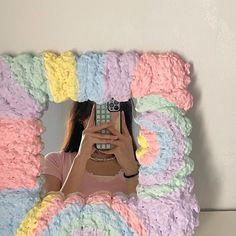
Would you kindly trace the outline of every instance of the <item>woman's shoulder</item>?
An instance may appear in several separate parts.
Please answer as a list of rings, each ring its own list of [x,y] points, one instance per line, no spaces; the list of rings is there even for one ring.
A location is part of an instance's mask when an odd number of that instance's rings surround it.
[[[75,152],[66,152],[62,150],[58,151],[55,151],[49,152],[44,156],[50,156],[48,155],[52,156],[50,155],[57,156],[66,156],[75,154]]]
[[[48,152],[45,156],[45,158],[57,158],[64,155],[63,152],[59,151],[58,152],[56,151],[51,151],[53,152]]]
[[[71,154],[63,151],[53,151],[48,153],[45,155],[46,160],[47,159],[60,160],[64,160],[65,158],[66,157],[70,155]]]

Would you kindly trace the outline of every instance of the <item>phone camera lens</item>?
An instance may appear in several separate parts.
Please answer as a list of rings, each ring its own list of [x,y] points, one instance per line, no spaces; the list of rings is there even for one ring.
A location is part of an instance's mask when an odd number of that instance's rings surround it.
[[[115,106],[114,109],[117,110],[120,108],[117,106]]]
[[[115,105],[112,103],[111,102],[110,107],[113,107]]]
[[[116,105],[119,103],[115,100],[114,103]]]

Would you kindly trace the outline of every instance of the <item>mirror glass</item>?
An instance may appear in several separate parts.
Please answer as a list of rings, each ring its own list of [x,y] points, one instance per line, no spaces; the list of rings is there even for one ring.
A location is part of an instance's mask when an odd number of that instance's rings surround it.
[[[122,127],[122,115],[120,112],[121,118],[120,125],[121,133],[117,134],[118,129],[113,120],[111,126],[115,131],[106,129],[106,134],[102,127],[103,122],[109,122],[109,117],[103,114],[104,109],[96,110],[94,107],[94,124],[94,128],[101,126],[100,131],[89,132],[84,135],[81,132],[86,129],[89,130],[88,122],[91,116],[93,101],[77,102],[70,100],[60,103],[49,102],[48,106],[48,110],[44,112],[44,116],[41,119],[45,129],[41,137],[44,144],[44,148],[41,152],[43,156],[41,162],[41,175],[45,181],[43,192],[44,195],[51,191],[61,191],[66,194],[77,192],[85,196],[100,191],[108,191],[114,194],[122,194],[131,195],[136,194],[136,187],[138,183],[138,174],[139,164],[137,160],[135,152],[138,147],[137,137],[139,132],[139,126],[135,123],[134,118],[139,114],[134,109],[136,102],[134,98],[130,98],[128,101],[119,103],[120,109],[124,111],[126,126],[133,143],[128,143],[126,139],[122,139],[121,135],[127,137],[123,131],[126,127]],[[103,140],[99,146],[89,145],[96,140]],[[113,139],[116,145],[106,142]],[[110,139],[101,139],[102,135]],[[103,115],[100,118],[99,112]],[[104,143],[109,146],[104,147]],[[104,153],[104,148],[108,148]],[[75,162],[75,158],[80,161]],[[99,121],[99,118],[104,120]],[[127,158],[125,160],[120,158]],[[126,177],[133,176],[129,178]]]

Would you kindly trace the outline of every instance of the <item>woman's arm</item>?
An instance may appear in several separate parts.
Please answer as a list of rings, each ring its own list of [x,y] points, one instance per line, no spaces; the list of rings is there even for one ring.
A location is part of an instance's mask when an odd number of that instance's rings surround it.
[[[49,174],[43,174],[43,175],[45,179],[44,188],[45,194],[46,194],[51,191],[59,191],[61,187],[61,180],[54,176]]]
[[[136,193],[136,188],[138,184],[138,176],[140,175],[136,175],[136,176],[130,178],[126,178],[127,189],[127,193],[128,195],[132,193]],[[132,175],[138,172],[139,168],[139,166],[136,161],[136,163],[129,167],[128,167],[124,170],[126,175],[128,175],[126,176]]]
[[[136,188],[138,184],[138,175],[131,178],[127,178],[126,180],[127,186],[127,193],[128,195],[132,193],[136,193]]]
[[[64,183],[61,188],[60,191],[64,193],[65,197],[67,197],[67,195],[71,193],[80,191],[81,186],[86,166],[86,158],[81,158],[81,156],[77,155],[74,159],[71,167],[66,178]]]

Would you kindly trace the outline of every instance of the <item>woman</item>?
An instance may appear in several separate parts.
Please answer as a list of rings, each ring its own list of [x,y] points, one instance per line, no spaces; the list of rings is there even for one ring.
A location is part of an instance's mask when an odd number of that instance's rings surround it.
[[[132,98],[127,102],[121,102],[122,128],[121,133],[117,131],[111,122],[95,126],[95,103],[89,100],[84,102],[74,102],[67,123],[67,129],[65,139],[60,152],[52,152],[46,155],[44,161],[43,168],[41,172],[45,178],[44,191],[44,195],[51,191],[59,191],[64,193],[65,197],[72,193],[80,192],[84,196],[100,191],[121,192],[129,195],[136,192],[136,187],[138,183],[138,174],[139,164],[136,158],[135,152],[137,148],[134,139],[132,131]],[[103,151],[95,149],[95,143],[112,143],[113,149]],[[99,131],[105,128],[109,130],[111,134],[101,134]]]

